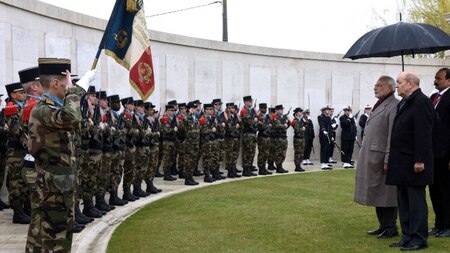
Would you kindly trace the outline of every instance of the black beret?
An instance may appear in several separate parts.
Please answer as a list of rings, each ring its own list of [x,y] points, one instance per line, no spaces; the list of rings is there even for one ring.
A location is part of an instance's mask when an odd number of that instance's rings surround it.
[[[179,108],[184,107],[186,107],[186,103],[179,103],[178,106]]]
[[[271,113],[275,113],[276,112],[275,108],[271,107],[270,109],[269,107],[269,112]]]
[[[165,106],[166,110],[174,110],[174,105],[170,104],[168,104]]]
[[[197,100],[192,101],[196,103],[194,104],[197,104],[198,105],[203,103],[199,102],[201,101],[197,99]]]
[[[213,109],[213,105],[211,104],[204,104],[203,108],[204,106],[204,109]]]
[[[299,112],[303,112],[303,109],[300,107],[298,107],[294,109],[294,113]]]
[[[190,109],[188,108],[193,108],[197,107],[197,104],[193,101],[187,103],[187,108]]]
[[[21,70],[18,72],[20,80],[20,81],[22,84],[27,83],[31,81],[35,81],[39,76],[39,67],[37,66],[35,67],[33,67]]]

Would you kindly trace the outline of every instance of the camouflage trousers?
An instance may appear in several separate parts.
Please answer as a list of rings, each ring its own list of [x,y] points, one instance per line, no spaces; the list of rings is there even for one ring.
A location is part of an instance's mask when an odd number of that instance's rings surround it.
[[[112,152],[103,152],[101,165],[97,180],[97,187],[95,195],[103,196],[106,192],[106,191],[109,186],[110,173],[112,161],[111,159],[112,155]]]
[[[257,139],[258,145],[258,149],[257,164],[258,168],[265,168],[266,162],[268,162],[270,154],[271,148],[271,138],[269,137],[264,137],[258,136]]]
[[[82,199],[91,199],[97,191],[98,185],[99,180],[98,180],[101,169],[102,158],[103,154],[102,150],[98,150],[90,149],[87,153],[87,167],[82,169],[83,170],[81,174],[80,183]]]
[[[177,162],[174,159],[175,155],[174,155],[176,150],[175,149],[175,142],[173,141],[163,140],[162,143],[162,151],[161,149],[162,157],[162,162],[163,170],[165,174],[170,175],[170,169],[173,164],[173,163]]]
[[[275,140],[274,138],[270,138],[270,146],[269,151],[268,162],[269,164],[274,163],[275,159],[275,145],[274,147]]]
[[[117,191],[119,185],[122,178],[123,169],[124,157],[124,151],[121,151],[117,150],[112,153],[111,158],[111,168],[109,181],[110,183],[108,188],[112,191]]]
[[[147,172],[145,176],[145,180],[153,180],[155,176],[158,169],[159,151],[159,145],[151,145],[150,148],[148,158],[149,156],[148,163],[148,168]]]
[[[207,141],[202,143],[202,148],[201,146],[203,158],[203,169],[205,173],[213,171],[218,163],[217,147],[217,143],[214,139],[213,141]]]
[[[70,252],[72,243],[72,228],[74,224],[74,189],[75,181],[71,188],[69,185],[68,189],[61,189],[61,183],[57,183],[55,176],[60,176],[44,170],[39,170],[37,178],[37,194],[39,202],[38,214],[40,218],[40,225],[37,227],[32,223],[28,229],[38,229],[41,241],[36,243],[42,245],[42,252]],[[76,180],[76,176],[72,176],[73,181]]]
[[[305,142],[304,138],[295,138],[293,139],[294,153],[294,163],[296,167],[302,166],[301,165],[301,161],[302,163],[305,147]]]
[[[4,180],[6,169],[7,154],[6,150],[2,150],[0,153],[0,189],[2,188]],[[3,145],[2,143],[1,145]]]
[[[256,142],[257,144],[256,138],[256,134],[252,133],[244,133],[242,139],[242,163],[243,167],[248,167],[252,166],[256,151]]]
[[[185,168],[185,160],[184,156],[185,156],[184,150],[184,146],[182,142],[178,141],[175,142],[175,147],[174,160],[177,164],[177,167],[179,171],[184,172]],[[178,160],[177,158],[178,156]]]
[[[36,184],[38,172],[35,166],[29,167],[24,166],[22,169],[22,176],[27,184],[27,188],[29,189],[29,193],[28,197],[30,201],[31,207],[31,225],[29,227],[26,245],[26,252],[39,252],[42,250],[41,241],[40,230],[41,218],[39,212],[39,205],[40,201],[38,193]]]
[[[26,151],[23,149],[17,149],[9,148],[6,161],[7,165],[6,185],[8,190],[9,196],[9,202],[11,203],[15,201],[22,201],[28,198],[28,192],[27,185],[22,175],[22,164]]]
[[[288,143],[287,139],[285,138],[272,138],[272,145],[274,149],[273,152],[273,157],[275,164],[282,164],[284,161],[285,160]]]
[[[123,187],[124,191],[125,189],[129,190],[135,176],[136,164],[135,159],[136,161],[136,147],[134,146],[126,146],[125,151],[125,156],[123,168],[124,172],[123,179]]]
[[[77,156],[76,163],[77,173],[77,177],[80,179],[77,185],[76,192],[76,199],[81,199],[83,195],[83,187],[81,187],[81,180],[84,178],[88,177],[87,173],[88,167],[88,151],[84,149],[78,148],[77,149]]]
[[[149,159],[150,147],[148,146],[145,146],[141,147],[136,147],[136,174],[133,181],[133,185],[140,185],[145,178],[148,172],[149,164]]]
[[[184,163],[184,171],[185,175],[192,176],[195,169],[197,165],[197,158],[199,150],[199,146],[200,144],[198,139],[186,139],[183,143],[183,149],[184,157],[183,155]]]
[[[226,168],[228,168],[236,166],[239,155],[240,147],[240,139],[238,138],[226,138],[223,142],[224,151],[225,155],[224,154],[225,164]]]
[[[217,156],[217,164],[216,166],[220,164],[220,163],[225,161],[225,148],[224,139],[216,139],[217,145],[217,152],[216,150]]]

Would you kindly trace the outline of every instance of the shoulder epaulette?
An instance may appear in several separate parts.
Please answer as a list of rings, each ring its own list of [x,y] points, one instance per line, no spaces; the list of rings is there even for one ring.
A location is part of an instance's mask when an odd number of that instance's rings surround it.
[[[53,100],[46,98],[48,99],[45,99],[44,103],[45,101],[45,103],[50,105],[55,106],[55,102]]]

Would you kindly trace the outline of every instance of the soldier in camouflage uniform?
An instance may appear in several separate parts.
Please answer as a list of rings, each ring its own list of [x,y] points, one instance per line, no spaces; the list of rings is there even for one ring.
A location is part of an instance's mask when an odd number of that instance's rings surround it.
[[[64,59],[40,59],[39,60],[40,81],[44,89],[43,100],[33,109],[29,122],[29,132],[28,151],[35,159],[35,164],[37,172],[37,192],[40,200],[38,210],[40,218],[40,238],[43,252],[71,252],[73,218],[74,198],[76,184],[75,159],[74,155],[75,147],[72,138],[73,131],[78,128],[81,120],[80,105],[80,99],[88,85],[89,79],[93,79],[94,71],[85,78],[83,87],[73,86],[70,77],[70,60]]]
[[[258,134],[257,138],[258,146],[258,150],[257,163],[259,170],[258,175],[269,175],[273,173],[266,169],[266,163],[270,155],[271,140],[270,137],[271,127],[270,125],[271,121],[267,109],[267,105],[268,104],[264,103],[259,104],[258,125]]]
[[[244,102],[244,107],[240,112],[241,119],[243,124],[242,149],[242,157],[243,171],[242,176],[248,177],[251,176],[256,176],[256,174],[252,172],[253,162],[255,156],[257,143],[256,136],[258,120],[256,112],[253,107],[253,100],[251,96],[247,96],[243,98]]]
[[[220,98],[217,99],[213,99],[212,103],[213,107],[213,118],[216,123],[217,130],[215,133],[215,143],[216,143],[214,152],[217,156],[216,161],[213,172],[213,175],[216,180],[221,180],[227,178],[223,176],[220,170],[220,164],[224,159],[224,148],[223,144],[225,136],[225,125],[227,120],[226,115],[222,110],[222,102]]]
[[[175,114],[175,109],[173,105],[166,105],[166,112],[164,116],[160,120],[161,125],[160,130],[162,146],[161,153],[162,151],[162,164],[164,172],[164,181],[173,181],[177,179],[171,176],[171,169],[173,168],[173,164],[177,162],[174,159],[175,155],[176,143],[176,133],[178,130],[177,118]]]
[[[189,111],[183,123],[186,138],[183,143],[184,162],[185,174],[184,176],[185,180],[185,185],[198,185],[199,183],[194,180],[193,176],[194,170],[196,166],[197,156],[199,151],[200,145],[200,129],[199,120],[196,114],[196,105],[194,102],[190,102],[186,105]]]
[[[179,103],[178,106],[179,109],[177,117],[178,126],[178,130],[176,134],[177,139],[176,144],[176,152],[178,155],[178,172],[179,178],[185,178],[185,154],[184,149],[185,147],[184,142],[186,138],[185,126],[184,126],[186,118],[187,118],[187,108],[186,103]]]
[[[144,103],[142,100],[135,100],[135,117],[137,117],[137,126],[139,133],[136,143],[136,163],[134,176],[133,181],[133,195],[140,197],[145,197],[151,194],[142,190],[141,186],[148,169],[148,163],[150,147],[149,128],[148,120],[145,116]]]
[[[224,144],[225,158],[225,167],[228,171],[227,176],[229,178],[238,178],[242,176],[238,174],[236,165],[239,155],[240,148],[241,124],[240,120],[236,111],[235,103],[227,103],[226,106],[226,112],[225,112],[227,120],[225,123],[225,139],[223,143]]]
[[[7,127],[5,123],[4,114],[3,108],[0,113],[0,190],[2,187],[6,170],[7,148]],[[8,205],[0,199],[0,211],[4,209],[11,207]],[[1,98],[4,94],[0,94],[0,103],[3,102]]]
[[[132,97],[127,98],[122,99],[122,104],[126,107],[124,115],[124,120],[126,132],[126,141],[124,161],[123,168],[124,168],[123,183],[123,192],[124,190],[123,199],[130,201],[134,201],[140,198],[131,192],[131,186],[133,179],[135,175],[136,159],[136,147],[135,145],[139,134],[138,127],[139,122],[137,117],[134,112],[135,108],[134,101]]]
[[[14,212],[13,219],[13,223],[24,224],[29,224],[32,218],[24,212],[24,202],[28,202],[28,192],[27,185],[21,173],[22,167],[22,161],[26,154],[26,150],[21,141],[21,137],[25,134],[20,124],[21,113],[26,97],[26,95],[21,83],[12,83],[14,84],[5,85],[10,100],[4,110],[4,115],[6,123],[8,127],[8,143],[7,166],[7,173],[6,184],[9,194],[9,202]]]
[[[199,168],[199,163],[202,156],[201,148],[200,148],[197,156],[196,166],[194,172],[194,176],[202,176],[204,175]],[[203,115],[203,113],[202,104],[200,100],[195,100],[193,101],[196,105],[196,113],[197,119],[200,119]],[[200,147],[201,147],[201,139],[200,140]]]
[[[173,175],[179,175],[178,168],[177,169],[178,160],[178,156],[182,147],[181,142],[178,138],[178,133],[176,133],[175,136],[175,140],[174,147],[172,155],[173,162],[170,168],[170,174]],[[177,128],[178,128],[177,121],[178,123],[178,115],[180,114],[177,100],[172,100],[168,102],[168,105],[172,106],[174,110],[174,115],[175,119],[173,123],[174,123]],[[160,159],[162,160],[161,156]]]
[[[294,109],[294,118],[291,124],[294,130],[293,142],[294,148],[294,157],[295,171],[297,172],[301,172],[305,171],[301,166],[302,161],[304,152],[305,144],[304,138],[305,128],[303,125],[304,120],[303,122],[302,115],[303,109],[299,107]]]
[[[216,147],[216,140],[215,133],[217,130],[215,121],[213,117],[213,106],[210,104],[204,104],[204,115],[199,119],[200,129],[201,147],[203,159],[204,182],[210,183],[216,181],[211,175],[217,163],[217,159],[218,155],[215,153]]]
[[[105,91],[100,91],[96,93],[99,103],[99,107],[101,119],[99,124],[102,131],[103,142],[101,166],[98,173],[97,184],[97,188],[95,194],[96,203],[95,206],[99,210],[108,212],[115,209],[115,207],[107,204],[105,200],[105,196],[109,182],[111,165],[111,160],[113,149],[112,128],[111,130],[112,123],[112,119],[110,111],[108,104],[107,95]]]
[[[119,95],[113,95],[108,97],[108,102],[110,105],[111,110],[112,132],[113,151],[111,157],[111,166],[109,182],[109,194],[110,192],[109,205],[122,206],[129,202],[118,197],[118,187],[122,178],[123,170],[124,155],[125,145],[125,133],[124,114],[119,114],[120,108],[120,99]]]
[[[159,121],[159,114],[154,110],[155,106],[150,102],[144,103],[144,107],[147,111],[146,116],[148,120],[150,129],[150,149],[149,153],[148,166],[147,174],[145,176],[145,180],[147,187],[145,192],[155,194],[163,191],[155,186],[153,181],[157,171],[158,171],[159,149],[159,143],[160,135],[159,130],[160,126]]]
[[[271,130],[269,134],[270,138],[270,148],[268,160],[268,165],[267,169],[270,170],[276,170],[274,159],[275,155],[275,146],[271,144],[273,144],[272,132]],[[275,109],[276,108],[273,107],[269,108],[269,120],[271,121],[274,116],[276,113]],[[271,125],[270,123],[270,127],[272,127]]]
[[[272,118],[272,144],[274,147],[275,154],[274,155],[274,160],[276,167],[276,173],[287,173],[288,171],[281,166],[285,159],[288,144],[287,139],[287,129],[289,128],[290,124],[289,120],[286,115],[283,114],[284,107],[282,105],[278,105],[275,107],[276,113]]]

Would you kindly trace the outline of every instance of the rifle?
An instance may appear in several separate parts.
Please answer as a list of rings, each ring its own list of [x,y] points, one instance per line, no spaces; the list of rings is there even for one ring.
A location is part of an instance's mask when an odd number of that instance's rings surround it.
[[[328,134],[326,135],[328,140],[329,144],[333,144],[341,153],[342,155],[346,155],[345,154],[342,150],[340,146],[333,140],[332,141],[330,137]]]
[[[333,118],[339,118],[339,117],[343,110],[342,110]]]
[[[359,148],[361,148],[361,146],[359,142],[357,142],[359,141],[355,139],[355,141]]]
[[[116,129],[121,130],[122,130],[124,126],[123,121],[124,113],[121,113],[118,118],[116,125]]]
[[[106,123],[107,123],[109,127],[112,127],[112,123],[113,125],[112,120],[111,111],[109,111],[106,115],[107,119]]]
[[[255,101],[253,105],[253,108],[256,108],[257,100],[256,98]]]
[[[100,107],[101,106],[97,105],[94,107],[94,111],[93,118],[94,126],[98,126],[99,124],[100,122],[101,124],[102,119],[100,111]]]
[[[291,106],[286,114],[285,113],[286,116],[289,115],[290,112],[292,108],[292,106]]]
[[[143,125],[143,129],[146,130],[148,129],[149,121],[147,117],[149,117],[145,115]]]
[[[88,117],[89,109],[87,98],[85,94],[81,99],[80,109],[82,118],[85,119],[89,118]]]
[[[361,112],[361,108],[354,116],[355,119],[357,119],[360,112]]]

